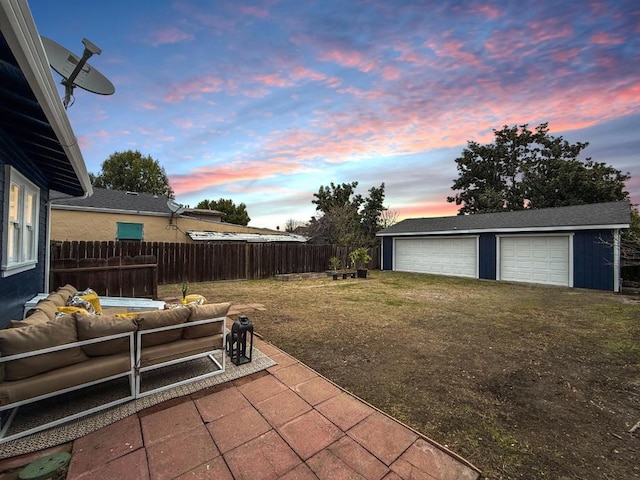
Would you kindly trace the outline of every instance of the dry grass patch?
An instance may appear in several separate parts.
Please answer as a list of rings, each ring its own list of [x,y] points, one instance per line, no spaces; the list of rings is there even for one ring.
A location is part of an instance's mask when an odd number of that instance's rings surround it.
[[[258,333],[340,385],[467,458],[492,478],[640,478],[640,437],[627,432],[640,418],[640,303],[605,292],[500,283],[392,272],[370,272],[370,278],[334,281],[330,278],[289,282],[271,280],[196,284],[190,290],[204,295],[211,301],[264,304],[267,310],[250,314]],[[161,296],[175,296],[179,286],[160,286]]]

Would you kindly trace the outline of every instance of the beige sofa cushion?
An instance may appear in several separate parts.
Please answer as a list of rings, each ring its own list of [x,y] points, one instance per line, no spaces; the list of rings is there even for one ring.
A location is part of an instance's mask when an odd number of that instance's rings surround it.
[[[133,318],[118,318],[114,316],[94,315],[76,313],[75,315],[79,341],[88,340],[121,333],[132,332],[136,330],[136,325]],[[82,350],[91,357],[96,356],[110,355],[129,351],[129,337],[122,338],[81,346]]]
[[[28,312],[27,313],[27,317],[31,317],[35,312],[40,311],[46,314],[49,320],[54,320],[57,312],[58,305],[51,300],[46,299],[37,303],[35,307]]]
[[[191,305],[188,307],[190,310],[189,322],[226,316],[232,303],[228,302],[226,303],[209,304],[199,305]],[[224,322],[214,322],[216,323],[205,324],[192,327],[188,327],[184,329],[183,338],[188,339],[198,338],[223,333],[224,326]]]
[[[28,326],[21,328],[0,329],[0,351],[4,357],[78,341],[75,318],[66,315],[56,320],[42,324]],[[88,359],[80,347],[74,347],[67,349],[16,360],[5,363],[5,380],[11,381],[26,378],[58,368],[85,361]]]
[[[64,296],[66,295],[68,299],[68,297],[76,294],[77,290],[74,286],[70,284],[67,284],[63,286],[58,288],[55,293],[59,293],[63,295]]]
[[[171,309],[142,312],[135,318],[136,324],[140,330],[144,330],[185,323],[190,315],[190,308],[183,306]],[[148,334],[142,336],[142,348],[146,347],[156,345],[172,342],[181,338],[183,333],[181,328],[177,328],[166,331]]]
[[[62,294],[58,293],[50,293],[46,299],[46,300],[51,301],[57,306],[65,306],[68,296],[66,299]]]
[[[68,298],[75,294],[77,291],[74,287],[69,284],[66,285],[58,288],[54,293],[59,295],[63,298],[65,302],[69,299]]]
[[[44,324],[52,320],[47,314],[40,310],[35,310],[31,315],[22,320],[12,320],[10,326],[13,328],[20,328],[35,325]]]
[[[91,358],[84,362],[59,368],[54,371],[48,372],[24,379],[13,381],[8,381],[0,384],[0,406],[5,406],[17,402],[31,399],[37,396],[47,394],[86,383],[103,379],[107,377],[121,374],[131,370],[131,363],[129,354],[118,354],[107,356]]]

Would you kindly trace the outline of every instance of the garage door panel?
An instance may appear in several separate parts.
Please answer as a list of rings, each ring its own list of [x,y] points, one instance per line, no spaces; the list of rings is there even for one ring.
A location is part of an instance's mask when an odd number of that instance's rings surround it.
[[[503,280],[529,282],[559,285],[569,285],[569,236],[546,236],[532,237],[501,237],[500,242],[500,278]]]
[[[395,270],[402,271],[462,276],[476,278],[477,267],[476,238],[450,238],[432,239],[418,238],[416,239],[397,239],[395,243]]]

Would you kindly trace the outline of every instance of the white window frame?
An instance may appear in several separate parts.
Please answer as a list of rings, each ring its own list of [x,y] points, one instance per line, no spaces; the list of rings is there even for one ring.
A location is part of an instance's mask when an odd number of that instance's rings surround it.
[[[12,167],[8,165],[5,168],[5,182],[2,251],[2,260],[0,266],[0,271],[2,278],[35,268],[38,262],[39,219],[40,211],[40,189]],[[16,213],[17,217],[11,220],[11,196],[14,188],[18,189]],[[29,216],[27,209],[29,197],[31,201],[31,223],[26,223]],[[12,247],[10,250],[9,237],[14,232]],[[10,230],[10,223],[14,225]]]

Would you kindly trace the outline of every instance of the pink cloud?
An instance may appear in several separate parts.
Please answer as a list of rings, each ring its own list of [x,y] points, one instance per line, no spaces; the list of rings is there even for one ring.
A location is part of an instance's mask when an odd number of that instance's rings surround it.
[[[213,76],[203,76],[201,77],[191,78],[182,83],[178,84],[172,85],[170,91],[164,95],[163,100],[168,103],[173,103],[182,101],[187,98],[201,98],[203,94],[217,92],[221,90],[223,85],[223,81],[221,78]]]
[[[590,38],[591,42],[600,45],[604,45],[608,46],[620,44],[624,42],[624,39],[615,36],[605,32],[601,32],[594,35]]]
[[[192,173],[183,175],[169,175],[170,183],[176,194],[185,194],[198,191],[212,186],[216,186],[256,180],[272,177],[279,175],[287,175],[303,170],[302,166],[289,163],[272,162],[248,162],[236,161],[229,164],[209,167],[204,167],[196,168]]]
[[[463,50],[467,43],[457,40],[452,40],[442,44],[438,44],[429,40],[424,44],[435,52],[438,57],[445,58],[449,58],[455,61],[456,66],[473,66],[477,68],[482,68],[483,64],[474,53]]]
[[[476,11],[482,13],[486,18],[490,20],[494,20],[502,16],[503,12],[494,6],[488,5],[484,5],[477,7],[471,11]]]
[[[144,102],[140,104],[140,107],[146,110],[156,110],[158,109],[158,105],[156,103],[148,102]]]
[[[293,83],[288,79],[284,78],[279,74],[275,73],[273,74],[257,75],[253,78],[258,82],[270,87],[286,87],[293,86]]]
[[[269,16],[269,13],[267,9],[254,6],[242,6],[241,9],[242,13],[246,15],[262,18],[265,18]]]
[[[191,34],[172,26],[162,30],[151,32],[150,37],[150,42],[153,46],[157,46],[165,44],[172,44],[187,41],[193,40],[194,36]]]
[[[570,48],[572,49],[559,50],[552,52],[551,57],[555,62],[562,63],[566,63],[578,57],[580,50],[576,48]]]
[[[367,59],[363,53],[358,51],[352,50],[350,51],[333,49],[335,50],[328,51],[321,54],[318,59],[325,62],[333,62],[345,67],[354,68],[366,73],[370,72],[375,68],[376,64],[374,61]]]

